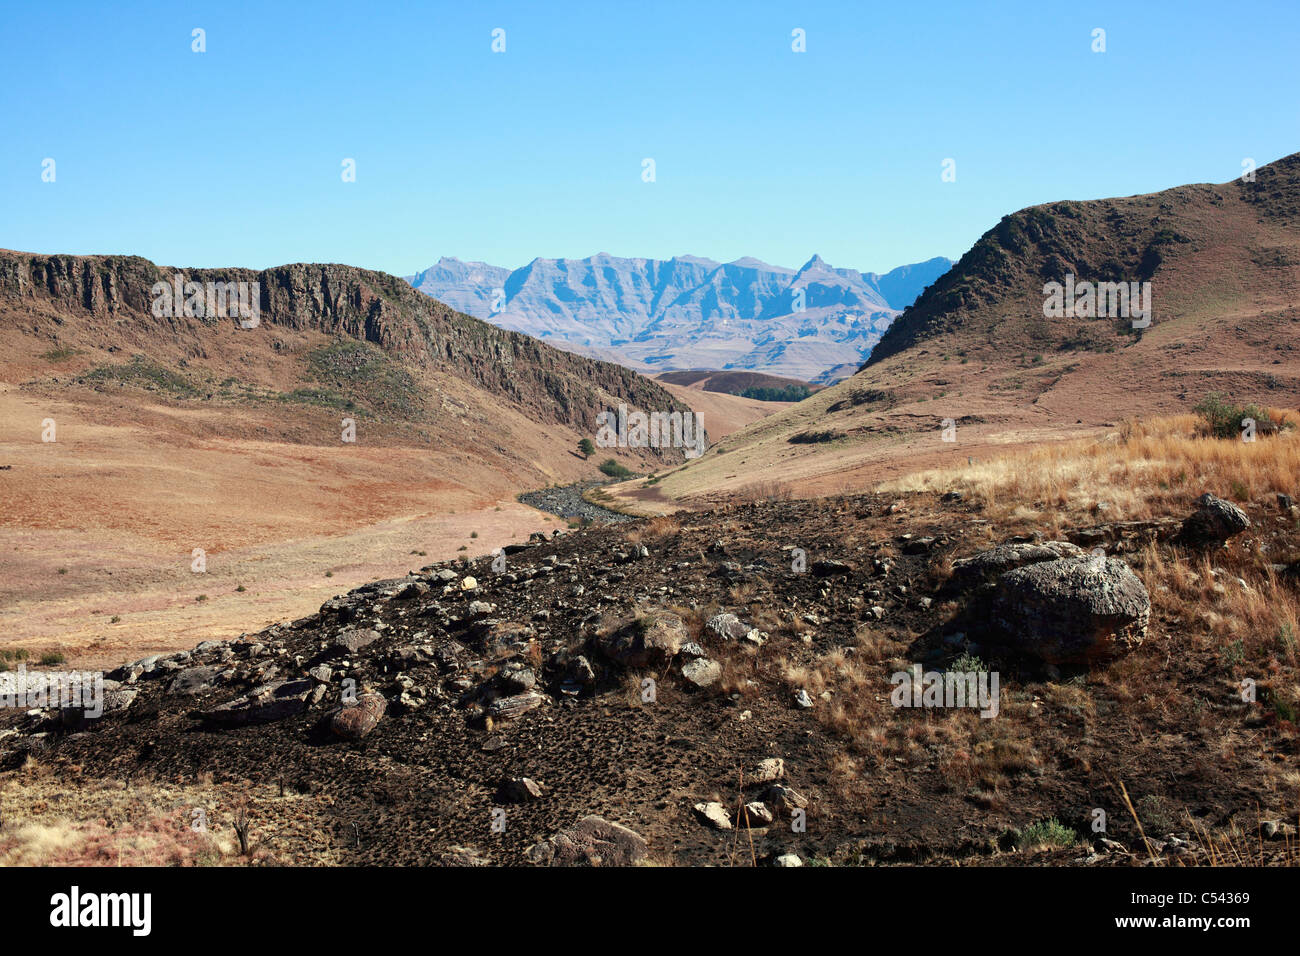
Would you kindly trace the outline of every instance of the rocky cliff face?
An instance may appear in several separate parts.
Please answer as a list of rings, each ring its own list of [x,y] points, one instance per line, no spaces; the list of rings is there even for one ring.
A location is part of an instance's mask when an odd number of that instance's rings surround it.
[[[0,323],[38,334],[66,330],[70,324],[94,326],[103,332],[129,328],[134,344],[154,336],[200,342],[206,329],[223,322],[235,325],[237,320],[153,315],[155,283],[170,284],[177,274],[186,282],[257,283],[261,326],[315,331],[372,343],[410,366],[453,374],[514,403],[542,421],[571,425],[585,433],[593,430],[596,412],[621,402],[648,410],[686,410],[662,388],[627,368],[578,356],[460,313],[416,291],[395,276],[338,264],[291,264],[261,271],[242,269],[169,269],[138,257],[98,256],[44,256],[0,251]]]

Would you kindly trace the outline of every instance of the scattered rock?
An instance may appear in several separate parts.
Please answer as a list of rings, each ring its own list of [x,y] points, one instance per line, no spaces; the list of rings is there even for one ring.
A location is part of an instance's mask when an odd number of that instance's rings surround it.
[[[594,866],[636,866],[644,860],[648,849],[647,841],[633,830],[591,814],[575,825],[558,833],[548,841],[549,849],[529,854],[553,866],[589,865]]]
[[[936,539],[932,537],[920,537],[907,540],[901,547],[902,553],[910,555],[927,554],[933,549]]]
[[[799,688],[794,695],[794,705],[800,709],[811,709],[814,705],[812,700],[805,689]]]
[[[694,811],[701,820],[712,828],[720,830],[728,830],[733,829],[729,813],[722,803],[714,801],[698,803],[694,805]]]
[[[567,679],[581,686],[588,686],[595,683],[595,673],[593,667],[585,656],[577,656],[570,664],[567,671]]]
[[[537,682],[536,675],[532,668],[518,661],[506,663],[497,676],[498,683],[507,694],[517,694],[532,690]]]
[[[534,691],[521,694],[497,698],[488,706],[488,712],[493,718],[508,719],[513,719],[542,705],[548,699],[543,695]]]
[[[349,740],[359,740],[372,731],[384,715],[388,703],[382,695],[375,693],[363,693],[358,696],[355,704],[344,706],[333,715],[330,722],[330,728],[336,735]]]
[[[648,612],[603,638],[598,638],[598,646],[608,657],[625,666],[633,667],[662,666],[674,657],[687,640],[688,634],[682,619],[677,615],[667,611],[659,610]]]
[[[1235,505],[1206,492],[1197,501],[1197,510],[1184,521],[1180,533],[1182,539],[1191,543],[1204,545],[1223,542],[1250,527],[1250,521],[1246,514]]]
[[[223,669],[217,666],[209,665],[200,665],[179,671],[168,686],[168,693],[194,696],[211,689],[216,685]]]
[[[499,790],[499,797],[503,802],[519,803],[530,802],[541,798],[543,794],[542,788],[536,781],[526,777],[513,777],[503,782]]]
[[[378,640],[381,636],[377,630],[366,628],[353,628],[349,627],[339,632],[333,639],[333,644],[336,649],[354,653],[368,646]]]
[[[103,695],[103,713],[108,714],[121,712],[127,710],[135,700],[139,693],[138,689],[126,687],[112,689],[106,688]]]
[[[495,606],[487,602],[477,600],[470,602],[466,610],[465,621],[475,621],[486,618],[495,611]]]
[[[706,625],[706,629],[724,640],[739,640],[745,637],[751,628],[741,622],[739,618],[733,613],[721,613],[710,618]]]
[[[775,861],[774,865],[778,867],[802,867],[804,864],[802,860],[797,854],[789,853],[777,857]]]
[[[785,776],[785,768],[783,758],[768,758],[759,762],[750,782],[757,783],[769,783],[781,779]]]
[[[306,709],[307,698],[312,688],[312,681],[305,679],[297,679],[259,687],[246,695],[211,709],[201,712],[200,716],[215,723],[231,726],[241,726],[276,721],[301,713]]]
[[[807,799],[792,788],[778,784],[774,784],[763,793],[761,798],[764,803],[778,812],[788,814],[797,809],[807,809]]]
[[[683,665],[681,669],[682,676],[691,684],[698,688],[706,688],[718,682],[722,675],[722,668],[718,662],[703,658],[697,658]]]
[[[421,581],[411,581],[402,586],[394,596],[395,600],[408,600],[428,594],[431,591],[429,585]]]
[[[1283,839],[1294,836],[1295,832],[1295,828],[1290,824],[1285,822],[1274,820],[1260,822],[1261,832],[1264,838],[1270,840],[1276,840]]]

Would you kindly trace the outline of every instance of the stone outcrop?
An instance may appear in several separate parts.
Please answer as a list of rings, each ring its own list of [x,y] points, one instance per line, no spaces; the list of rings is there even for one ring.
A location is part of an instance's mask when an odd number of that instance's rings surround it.
[[[1180,533],[1181,540],[1198,545],[1209,545],[1221,543],[1249,528],[1250,520],[1238,506],[1206,492],[1197,501],[1197,509],[1184,521]]]
[[[646,613],[623,627],[598,639],[599,647],[606,656],[622,665],[630,667],[661,666],[671,660],[688,640],[688,634],[681,618],[674,613],[660,610]]]

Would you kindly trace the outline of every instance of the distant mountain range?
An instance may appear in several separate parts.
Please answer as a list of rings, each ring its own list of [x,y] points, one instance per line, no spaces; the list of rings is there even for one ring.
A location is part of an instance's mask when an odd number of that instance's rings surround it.
[[[832,382],[856,371],[897,315],[952,266],[952,260],[940,257],[880,274],[833,268],[816,255],[796,271],[746,257],[726,264],[686,255],[666,260],[615,257],[602,253],[583,259],[537,259],[517,270],[443,256],[434,266],[406,279],[412,286],[455,309],[579,353],[619,362],[642,371],[705,369],[761,371],[819,383]]]

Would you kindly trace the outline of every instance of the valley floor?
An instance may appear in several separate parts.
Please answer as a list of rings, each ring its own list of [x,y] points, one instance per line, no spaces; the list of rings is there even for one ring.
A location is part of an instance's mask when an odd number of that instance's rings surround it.
[[[481,468],[472,487],[449,480],[447,456],[412,447],[318,446],[249,437],[244,439],[195,434],[204,417],[247,416],[249,436],[257,434],[257,417],[237,409],[185,410],[159,405],[148,423],[115,420],[110,410],[71,401],[52,402],[8,387],[0,387],[0,489],[0,624],[3,652],[58,653],[78,667],[111,667],[129,657],[188,648],[204,639],[224,639],[309,613],[334,594],[460,553],[489,551],[565,522],[516,502],[510,478]],[[56,420],[56,442],[36,441],[46,417]],[[203,565],[196,565],[195,548],[203,550]]]

